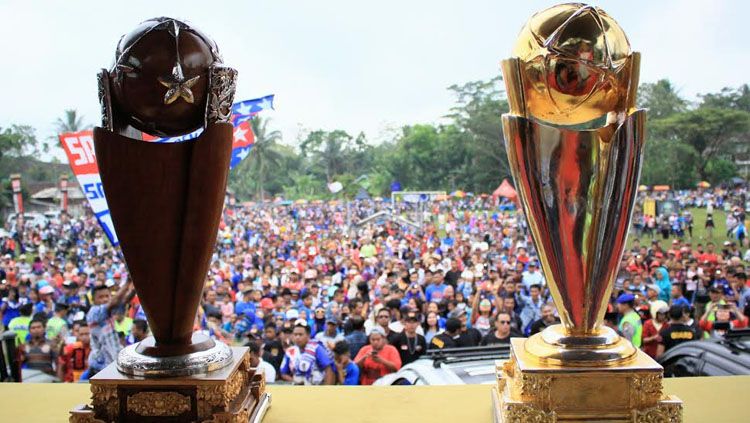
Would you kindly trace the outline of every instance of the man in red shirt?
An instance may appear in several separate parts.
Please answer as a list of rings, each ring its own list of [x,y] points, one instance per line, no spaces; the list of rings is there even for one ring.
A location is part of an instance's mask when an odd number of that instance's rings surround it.
[[[78,382],[81,376],[88,367],[88,356],[90,352],[90,330],[87,323],[81,321],[76,338],[76,342],[65,346],[62,354],[59,358],[58,367],[58,377],[65,382]]]
[[[698,257],[701,262],[707,262],[714,265],[719,263],[719,256],[715,252],[715,245],[711,242],[706,243],[707,251],[703,253]]]
[[[361,385],[372,385],[374,381],[381,377],[399,370],[402,364],[400,356],[398,352],[392,345],[388,345],[385,332],[381,326],[374,326],[369,336],[370,344],[361,348],[354,361],[361,369]]]

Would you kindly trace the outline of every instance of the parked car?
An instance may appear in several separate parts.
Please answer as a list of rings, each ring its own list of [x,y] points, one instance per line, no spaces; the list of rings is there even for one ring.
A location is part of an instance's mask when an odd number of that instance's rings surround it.
[[[472,384],[491,384],[496,382],[496,360],[508,360],[510,352],[509,345],[492,345],[484,347],[459,348],[436,350],[428,350],[426,354],[416,361],[404,366],[397,372],[385,376],[375,381],[373,385],[449,385]]]
[[[45,212],[44,211],[44,215],[47,220],[51,223],[55,224],[59,224],[60,223],[60,219],[61,211],[59,210],[50,210]]]
[[[750,375],[750,329],[730,330],[723,339],[716,339],[685,342],[670,349],[657,360],[664,368],[664,374],[668,377],[703,376]]]
[[[41,227],[44,228],[48,224],[48,219],[42,213],[32,212],[23,212],[24,222],[24,226],[27,228]],[[11,229],[11,233],[16,231],[17,217],[17,213],[12,213],[7,216],[7,221],[10,225]]]

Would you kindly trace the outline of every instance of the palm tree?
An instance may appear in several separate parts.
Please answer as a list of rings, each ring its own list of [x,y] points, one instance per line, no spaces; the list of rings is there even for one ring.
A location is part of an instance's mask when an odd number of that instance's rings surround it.
[[[301,148],[304,155],[310,154],[313,163],[320,168],[324,172],[326,181],[328,183],[332,182],[333,178],[346,170],[346,165],[350,163],[353,151],[351,147],[351,143],[353,139],[349,134],[342,130],[336,130],[329,132],[321,130],[317,130],[310,133],[302,144]]]
[[[269,119],[264,119],[259,116],[256,116],[251,119],[251,126],[254,136],[254,142],[247,160],[249,162],[247,166],[251,169],[251,174],[256,179],[257,196],[262,202],[264,199],[264,185],[266,173],[269,165],[275,166],[279,166],[283,156],[277,151],[276,146],[277,141],[281,140],[282,136],[278,130],[268,131],[268,125]]]
[[[59,118],[55,121],[55,125],[56,129],[59,134],[69,132],[77,132],[85,128],[83,121],[83,117],[78,115],[76,109],[68,109],[64,111],[64,118]]]

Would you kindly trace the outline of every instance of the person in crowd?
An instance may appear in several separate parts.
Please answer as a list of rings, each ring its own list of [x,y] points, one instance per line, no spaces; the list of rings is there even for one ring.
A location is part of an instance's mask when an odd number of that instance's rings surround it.
[[[360,368],[361,377],[360,381],[361,385],[372,385],[375,380],[388,374],[398,371],[402,365],[399,353],[394,346],[388,344],[387,338],[384,329],[380,326],[375,326],[371,331],[369,338],[369,344],[361,348],[353,362]]]
[[[699,324],[700,329],[706,333],[710,338],[719,339],[723,338],[727,331],[735,329],[740,329],[748,327],[748,317],[744,315],[742,311],[733,302],[728,304],[711,304],[700,319]],[[713,314],[715,320],[709,320],[707,317]]]
[[[640,315],[635,310],[635,298],[633,294],[625,293],[627,294],[621,294],[617,299],[617,305],[619,313],[622,316],[618,326],[618,331],[637,348],[640,348],[642,339],[642,324]]]
[[[526,224],[519,214],[504,209],[511,204],[479,196],[426,202],[421,229],[397,222],[370,221],[356,226],[346,226],[344,215],[356,221],[395,207],[402,217],[412,214],[410,203],[360,200],[327,203],[246,205],[226,203],[194,330],[239,347],[246,341],[262,343],[262,358],[281,373],[286,350],[296,345],[293,330],[299,317],[307,321],[312,336],[337,335],[320,343],[331,361],[332,382],[339,382],[334,351],[342,332],[353,357],[357,357],[372,327],[381,327],[398,353],[402,353],[404,334],[411,323],[412,310],[421,319],[415,333],[424,335],[428,349],[473,344],[491,335],[506,336],[498,327],[498,315],[510,316],[510,332],[536,334],[557,322],[538,256]],[[730,327],[741,327],[750,295],[746,274],[750,250],[738,241],[736,230],[725,240],[723,229],[708,237],[700,229],[691,239],[686,213],[702,207],[723,225],[726,208],[737,222],[743,222],[747,187],[728,189],[650,193],[657,201],[672,200],[679,210],[660,213],[637,211],[643,238],[626,248],[608,306],[607,320],[636,343],[638,322],[642,320],[641,345],[650,354],[669,324],[662,313],[653,314],[654,304],[681,305],[686,313],[683,324],[700,334],[703,325],[706,338],[724,336]],[[6,226],[10,236],[0,236],[0,311],[3,325],[15,331],[19,345],[29,341],[28,327],[36,312],[47,321],[50,342],[58,328],[69,336],[58,336],[56,342],[77,343],[77,326],[94,311],[98,321],[89,323],[90,361],[109,356],[98,367],[112,361],[121,345],[138,342],[148,331],[135,322],[148,318],[136,297],[105,313],[95,299],[102,287],[116,289],[130,279],[120,249],[109,244],[90,209],[78,216],[62,214],[59,220],[17,231]],[[107,348],[108,320],[123,334],[118,345]],[[617,302],[623,294],[633,295],[632,309]],[[666,232],[666,241],[650,239],[663,228]],[[55,311],[59,304],[67,304],[67,312]],[[129,331],[120,326],[134,320]],[[93,365],[90,374],[102,370]]]
[[[527,266],[527,270],[523,271],[521,279],[526,290],[530,292],[532,286],[536,285],[541,288],[545,283],[544,277],[541,272],[538,271],[538,264],[534,261],[530,261]]]
[[[255,341],[249,341],[246,345],[249,349],[250,361],[251,367],[261,370],[265,376],[265,382],[271,384],[276,382],[276,370],[273,365],[263,360],[262,355],[262,349],[259,343]]]
[[[359,385],[360,373],[360,367],[352,361],[350,347],[346,341],[338,341],[333,348],[335,368],[336,368],[336,380],[338,385]]]
[[[141,319],[134,319],[132,323],[129,334],[126,339],[126,344],[129,345],[134,344],[143,340],[148,336],[149,332],[148,321]]]
[[[676,306],[672,305],[669,309],[668,313],[670,318],[669,325],[663,327],[660,333],[661,342],[658,346],[656,356],[658,358],[666,351],[681,343],[699,339],[699,335],[694,326],[688,324],[688,318],[684,306]]]
[[[119,288],[115,295],[112,295],[110,288],[105,285],[98,285],[93,288],[94,305],[85,317],[90,330],[90,339],[91,351],[89,355],[89,362],[88,377],[93,376],[115,360],[122,346],[114,325],[113,310],[129,302],[135,294],[135,290],[132,285],[133,281],[129,280]]]
[[[535,283],[530,285],[528,288],[529,292],[529,296],[524,297],[524,304],[520,314],[522,329],[524,333],[529,333],[531,324],[542,317],[541,309],[544,304],[544,302],[541,296],[541,285]]]
[[[39,314],[31,320],[29,327],[29,337],[28,342],[20,346],[19,354],[21,358],[20,361],[25,369],[38,370],[50,375],[56,376],[55,367],[57,359],[57,351],[54,343],[46,339],[45,332],[45,322],[43,314]]]
[[[404,330],[394,340],[393,347],[395,347],[399,353],[402,365],[405,365],[415,361],[425,353],[427,349],[427,343],[425,337],[416,332],[419,326],[419,316],[416,311],[409,310],[404,316]]]
[[[115,330],[120,338],[124,340],[131,332],[132,327],[133,323],[133,319],[125,315],[125,306],[124,304],[120,306],[113,309],[112,314],[114,321]]]
[[[665,301],[658,300],[650,305],[650,314],[651,318],[646,321],[643,325],[642,340],[642,350],[653,358],[657,358],[658,347],[662,340],[660,335],[661,329],[666,329],[669,325],[667,318],[669,307]]]
[[[430,311],[424,320],[423,325],[423,331],[425,335],[425,339],[428,345],[430,344],[433,337],[441,332],[440,321],[440,317],[438,313],[434,311]]]
[[[490,332],[493,318],[492,313],[492,302],[486,298],[480,300],[477,304],[478,296],[474,296],[474,304],[471,308],[480,312],[472,314],[472,327],[476,328],[480,333],[483,336]]]
[[[455,317],[451,317],[446,320],[444,331],[432,337],[429,348],[438,349],[454,348],[459,346],[458,340],[460,336],[462,325],[461,320]]]
[[[14,331],[16,334],[16,347],[26,342],[29,331],[28,329],[31,322],[31,317],[33,310],[33,304],[27,303],[19,307],[19,316],[12,319],[8,325],[8,329]]]
[[[513,337],[522,337],[523,335],[515,330],[511,325],[511,317],[509,313],[505,312],[500,312],[496,317],[494,324],[494,331],[489,332],[481,341],[481,345],[510,344],[510,339]]]
[[[299,318],[295,321],[292,333],[293,345],[286,350],[280,371],[281,379],[296,385],[330,385],[334,383],[333,362],[326,347],[318,342],[310,339],[311,331],[309,323],[304,319]]]
[[[368,341],[367,336],[365,333],[365,321],[360,315],[352,315],[349,319],[351,326],[351,332],[344,338],[349,346],[351,355],[356,356],[359,351]]]
[[[83,380],[82,377],[88,368],[88,357],[90,353],[90,329],[85,321],[77,322],[76,338],[75,342],[64,346],[58,361],[57,374],[59,379],[64,382],[77,382]]]
[[[458,339],[456,341],[457,347],[471,347],[478,346],[482,339],[481,333],[475,328],[468,326],[468,322],[467,311],[462,308],[455,308],[450,314],[450,316],[456,318],[461,322],[461,326]]]
[[[556,317],[554,305],[548,303],[541,306],[541,318],[540,318],[531,324],[529,336],[535,335],[535,334],[540,332],[549,326],[560,323],[560,319],[557,315]]]
[[[332,351],[336,343],[340,341],[344,340],[344,335],[339,331],[338,326],[338,320],[332,316],[325,319],[326,326],[324,331],[319,332],[315,335],[314,339],[323,344],[327,348]]]
[[[58,346],[62,345],[69,332],[67,319],[68,309],[68,305],[64,303],[59,302],[55,304],[54,314],[46,323],[46,338],[54,343]]]

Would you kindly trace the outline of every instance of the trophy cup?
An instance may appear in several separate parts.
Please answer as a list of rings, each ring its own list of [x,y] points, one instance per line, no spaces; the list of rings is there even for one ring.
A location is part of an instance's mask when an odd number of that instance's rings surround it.
[[[645,111],[635,109],[640,54],[631,51],[628,39],[618,23],[599,8],[573,3],[554,6],[532,16],[520,33],[511,58],[501,62],[511,112],[502,117],[509,164],[552,297],[558,309],[562,324],[551,326],[528,339],[512,338],[510,359],[498,366],[498,386],[493,391],[494,416],[497,422],[532,422],[578,421],[681,422],[682,404],[678,398],[662,395],[663,370],[659,364],[602,323],[624,249],[640,175],[644,140]]]
[[[237,72],[223,65],[215,43],[203,33],[185,23],[169,18],[156,18],[144,22],[120,40],[112,69],[101,71],[98,77],[103,126],[94,130],[96,156],[112,219],[129,272],[154,336],[122,349],[116,361],[90,379],[93,407],[81,407],[71,412],[70,422],[153,421],[260,422],[270,402],[263,374],[250,367],[248,348],[232,348],[205,335],[193,333],[197,309],[201,298],[222,212],[231,152],[233,129],[230,119]],[[196,139],[175,143],[143,142],[143,134],[174,137],[200,129],[204,130]]]

